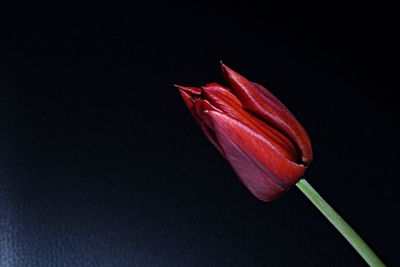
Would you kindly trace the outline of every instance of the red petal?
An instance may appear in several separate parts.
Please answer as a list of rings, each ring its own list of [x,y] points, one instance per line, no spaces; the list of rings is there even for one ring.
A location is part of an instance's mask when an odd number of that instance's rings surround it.
[[[226,66],[222,64],[223,71],[228,82],[243,105],[245,109],[261,117],[266,121],[289,137],[298,146],[303,163],[308,164],[312,161],[312,151],[310,139],[302,126],[283,104],[266,89],[259,85],[251,82]]]
[[[225,154],[222,149],[217,139],[214,131],[212,128],[212,124],[210,119],[209,116],[205,116],[206,113],[210,111],[216,111],[217,109],[212,106],[208,101],[200,99],[196,99],[194,102],[194,108],[192,111],[193,116],[198,123],[201,129],[208,139],[218,150],[225,158]]]
[[[239,99],[234,95],[230,89],[217,83],[210,83],[206,85],[201,87],[203,93],[207,94],[214,93],[215,93],[225,97],[224,98],[229,100],[230,103],[240,106],[242,106],[242,105]]]
[[[187,92],[180,90],[180,93],[183,99],[185,104],[189,109],[190,110],[194,109],[193,108],[193,100],[191,96]]]
[[[225,114],[238,120],[245,124],[250,128],[258,132],[266,139],[268,139],[278,152],[291,161],[298,161],[298,154],[296,149],[292,142],[285,136],[281,133],[244,110],[239,100],[222,86],[208,85],[203,87],[202,86],[204,98],[210,101],[211,104],[220,110]]]
[[[177,85],[173,85],[179,89],[179,90],[184,91],[191,95],[201,95],[201,89],[197,87],[189,87]]]
[[[211,118],[213,125],[213,129],[220,145],[232,167],[245,185],[258,199],[265,201],[269,201],[274,199],[298,181],[304,173],[305,167],[288,160],[276,152],[272,145],[257,132],[253,131],[241,122],[226,115],[215,111],[211,111],[206,114]]]
[[[197,96],[201,95],[201,89],[196,87],[188,87],[176,85],[173,85],[178,88],[186,106],[191,110],[193,107],[193,100],[194,102],[193,96]]]

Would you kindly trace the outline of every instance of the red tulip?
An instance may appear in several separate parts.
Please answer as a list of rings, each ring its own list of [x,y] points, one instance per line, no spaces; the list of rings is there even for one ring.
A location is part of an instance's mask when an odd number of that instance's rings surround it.
[[[187,106],[207,137],[217,148],[231,165],[240,179],[253,195],[263,201],[271,201],[293,186],[302,177],[306,167],[312,162],[312,150],[310,140],[303,127],[283,104],[264,87],[248,80],[239,74],[222,64],[223,73],[228,84],[227,88],[217,83],[211,83],[201,87],[191,87],[177,86]]]

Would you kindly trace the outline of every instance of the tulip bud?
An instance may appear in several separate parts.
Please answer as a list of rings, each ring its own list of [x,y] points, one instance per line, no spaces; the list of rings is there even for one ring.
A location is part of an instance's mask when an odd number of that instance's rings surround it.
[[[262,201],[270,201],[276,198],[293,186],[302,177],[306,167],[312,162],[312,151],[310,139],[302,126],[284,105],[264,87],[248,80],[223,64],[222,65],[223,72],[228,85],[227,87],[214,82],[201,87],[191,87],[177,86],[188,108],[204,133],[230,164],[242,182],[252,194]]]

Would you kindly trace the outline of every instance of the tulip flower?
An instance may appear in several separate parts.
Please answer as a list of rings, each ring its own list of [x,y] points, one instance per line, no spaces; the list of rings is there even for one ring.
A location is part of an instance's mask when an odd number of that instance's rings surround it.
[[[261,85],[250,81],[222,63],[222,69],[226,82],[226,86],[216,83],[210,83],[200,87],[176,86],[179,90],[186,105],[203,132],[210,141],[230,164],[241,181],[254,196],[263,201],[271,201],[282,195],[287,190],[296,185],[327,218],[371,266],[385,266],[376,255],[361,238],[331,207],[311,186],[306,180],[302,178],[306,169],[312,161],[313,157],[310,139],[303,127],[289,110],[268,90]]]
[[[208,138],[217,148],[231,165],[244,185],[259,199],[265,201],[271,201],[293,186],[303,175],[306,167],[312,162],[312,151],[309,137],[301,125],[285,106],[264,87],[248,80],[239,74],[222,64],[224,75],[228,83],[228,88],[214,82],[201,87],[191,87],[177,86],[186,104],[203,131]]]

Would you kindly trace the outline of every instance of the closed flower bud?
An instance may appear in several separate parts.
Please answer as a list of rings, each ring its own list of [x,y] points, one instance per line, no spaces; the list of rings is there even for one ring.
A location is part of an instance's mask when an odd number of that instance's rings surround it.
[[[223,86],[217,83],[211,83],[201,87],[192,87],[176,86],[180,91],[185,103],[207,137],[215,146],[230,164],[242,182],[252,194],[262,201],[271,201],[293,186],[302,177],[306,167],[312,162],[312,151],[310,139],[302,126],[285,106],[263,86],[248,80],[223,64],[222,65],[223,72],[228,86]]]

